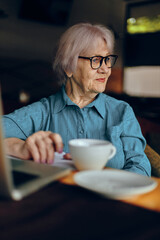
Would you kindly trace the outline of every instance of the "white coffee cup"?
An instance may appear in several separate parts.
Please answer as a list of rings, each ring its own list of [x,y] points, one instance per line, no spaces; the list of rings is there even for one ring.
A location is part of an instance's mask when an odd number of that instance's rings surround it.
[[[89,139],[73,139],[69,141],[69,145],[71,156],[73,160],[74,164],[78,170],[101,170],[107,163],[115,154],[116,153],[116,149],[111,142],[105,140]]]

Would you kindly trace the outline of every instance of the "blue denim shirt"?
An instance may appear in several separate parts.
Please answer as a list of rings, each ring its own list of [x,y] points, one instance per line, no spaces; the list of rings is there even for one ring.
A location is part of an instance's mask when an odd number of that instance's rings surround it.
[[[14,112],[3,117],[3,121],[5,132],[5,137],[16,137],[24,140],[32,134],[40,130],[47,131],[51,131],[60,134],[63,140],[65,152],[69,152],[68,141],[75,138],[84,138],[105,139],[111,141],[115,146],[117,150],[116,154],[107,164],[107,166],[112,168],[123,169],[141,174],[151,176],[151,169],[149,161],[144,153],[144,149],[146,144],[144,137],[142,135],[140,127],[132,109],[126,102],[120,101],[102,93],[98,94],[95,100],[85,107],[81,109],[74,103],[70,99],[65,92],[64,86],[62,88],[57,94],[52,95],[48,98],[44,98],[39,101],[15,111]]]

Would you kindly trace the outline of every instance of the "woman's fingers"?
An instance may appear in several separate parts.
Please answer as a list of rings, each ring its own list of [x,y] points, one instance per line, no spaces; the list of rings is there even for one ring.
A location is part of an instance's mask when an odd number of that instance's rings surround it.
[[[35,143],[38,151],[39,153],[39,160],[41,163],[45,163],[47,159],[47,146],[45,138],[41,138],[39,139],[40,138],[36,139]]]
[[[69,160],[73,159],[72,158],[70,153],[67,153],[63,155],[63,158]]]
[[[32,157],[35,162],[48,163],[53,163],[54,155],[54,151],[61,152],[63,151],[63,144],[61,136],[58,134],[50,132],[39,131],[31,136],[26,140],[26,146],[28,149]]]
[[[40,162],[40,157],[39,148],[38,150],[36,143],[35,145],[35,141],[33,137],[31,135],[30,138],[29,136],[25,142],[25,146],[28,150],[30,153],[30,154],[35,162]]]
[[[48,138],[45,139],[46,153],[46,161],[48,164],[52,164],[54,159],[54,150],[55,152],[54,145],[52,139]]]
[[[62,139],[60,135],[55,133],[51,133],[50,136],[50,137],[52,140],[54,144],[55,151],[61,153],[63,152],[63,143]]]

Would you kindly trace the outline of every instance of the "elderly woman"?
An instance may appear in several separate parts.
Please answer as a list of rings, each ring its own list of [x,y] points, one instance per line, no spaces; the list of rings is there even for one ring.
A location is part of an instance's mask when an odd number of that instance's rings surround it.
[[[4,117],[4,122],[6,138],[7,153],[13,156],[25,159],[32,159],[36,162],[47,163],[52,163],[54,158],[55,151],[69,153],[68,140],[75,138],[84,138],[105,139],[110,141],[116,146],[117,152],[115,156],[108,162],[107,166],[113,168],[122,169],[144,175],[150,176],[151,170],[149,161],[144,153],[145,144],[145,140],[142,135],[140,128],[132,109],[127,103],[115,99],[102,93],[105,90],[108,79],[111,74],[111,69],[116,62],[117,56],[113,55],[114,39],[112,32],[104,26],[85,23],[81,23],[73,26],[66,31],[62,36],[59,43],[59,47],[55,58],[54,67],[63,85],[58,93],[47,98],[41,100],[5,116]]]

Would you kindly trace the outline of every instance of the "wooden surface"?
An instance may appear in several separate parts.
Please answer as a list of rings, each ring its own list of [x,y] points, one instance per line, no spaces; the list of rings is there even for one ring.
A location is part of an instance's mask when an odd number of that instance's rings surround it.
[[[54,239],[59,240],[63,239],[84,240],[122,239],[125,240],[159,239],[160,233],[160,213],[152,211],[130,204],[115,200],[107,199],[79,187],[74,185],[64,184],[61,182],[55,182],[19,202],[15,202],[1,198],[0,199],[0,239],[3,240],[19,239],[28,240]]]
[[[155,189],[147,193],[134,196],[126,199],[122,201],[130,204],[140,206],[140,207],[155,211],[160,212],[160,178],[154,178],[156,177],[152,178],[157,182],[158,185],[157,186]],[[61,183],[71,185],[76,185],[74,181],[74,174],[77,172],[75,171],[60,180]]]

